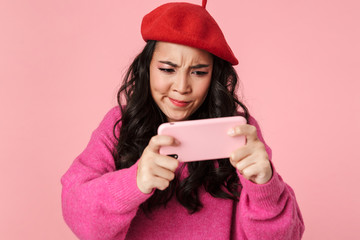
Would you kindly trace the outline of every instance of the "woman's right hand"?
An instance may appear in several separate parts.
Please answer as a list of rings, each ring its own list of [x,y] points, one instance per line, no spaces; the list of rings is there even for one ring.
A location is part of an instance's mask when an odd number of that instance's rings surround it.
[[[150,139],[149,143],[143,152],[138,164],[137,175],[137,185],[140,191],[146,194],[151,193],[154,188],[161,190],[165,190],[169,186],[170,182],[174,179],[176,170],[179,164],[178,160],[175,159],[169,156],[160,155],[159,150],[161,146],[175,146],[179,144],[175,138],[168,136],[160,135],[156,135]]]

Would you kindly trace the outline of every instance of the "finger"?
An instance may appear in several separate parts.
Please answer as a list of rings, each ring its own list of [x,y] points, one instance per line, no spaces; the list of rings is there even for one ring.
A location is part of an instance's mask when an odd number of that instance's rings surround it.
[[[243,159],[247,157],[251,154],[251,149],[246,145],[245,145],[241,147],[232,152],[230,156],[230,161],[235,164]]]
[[[264,158],[268,159],[268,154],[267,154],[265,146],[261,141],[257,140],[258,141],[251,141],[249,142],[245,145],[237,149],[230,155],[230,159],[234,162],[240,161],[250,155],[255,155],[260,159],[264,159]]]
[[[242,135],[246,136],[247,141],[254,141],[258,139],[257,132],[257,130],[255,126],[247,124],[242,124],[244,125],[239,125],[233,128],[232,128],[228,131],[228,135],[233,136],[237,136]]]
[[[179,164],[179,161],[171,157],[162,155],[158,155],[155,159],[155,163],[156,165],[169,170],[173,172],[176,170]]]
[[[173,180],[175,178],[175,174],[174,172],[164,168],[158,166],[153,169],[153,174],[158,177],[163,178],[169,181]]]
[[[139,190],[142,192],[146,194],[149,194],[156,185],[154,182],[155,178],[155,176],[151,174],[149,174],[145,171],[141,171],[139,167],[138,169],[138,172],[136,180],[137,180],[137,185]]]
[[[150,151],[152,151],[158,153],[161,146],[175,146],[179,144],[179,143],[174,137],[163,135],[156,135],[151,138],[148,145]]]
[[[256,165],[258,164],[252,164],[245,168],[241,171],[239,171],[242,176],[251,181],[254,181],[256,177],[260,172],[260,170],[258,166]]]
[[[166,175],[166,173],[162,172],[155,171],[151,170],[150,172],[143,172],[143,174],[141,174],[141,172],[138,173],[137,178],[137,185],[140,191],[146,194],[150,193],[154,188],[158,188],[158,189],[162,190],[166,189],[169,185],[169,181],[172,181],[170,180],[156,175],[154,174],[164,175],[168,178],[172,178],[170,174]],[[168,171],[171,173],[169,170],[165,170]]]
[[[170,182],[167,180],[163,178],[159,177],[154,177],[153,183],[154,187],[152,188],[156,188],[160,190],[164,190],[169,187]]]
[[[258,184],[263,184],[267,182],[271,179],[272,173],[271,168],[269,164],[270,163],[265,161],[261,161],[249,166],[244,169],[239,173],[241,174],[247,179]]]
[[[236,169],[241,173],[248,167],[256,163],[256,160],[254,156],[252,155],[250,155],[245,158],[241,160],[236,163]]]

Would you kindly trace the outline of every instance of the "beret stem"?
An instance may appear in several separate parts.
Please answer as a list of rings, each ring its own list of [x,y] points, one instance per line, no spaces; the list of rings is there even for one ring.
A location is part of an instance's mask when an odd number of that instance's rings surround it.
[[[206,8],[207,0],[202,0],[202,7],[205,9]]]

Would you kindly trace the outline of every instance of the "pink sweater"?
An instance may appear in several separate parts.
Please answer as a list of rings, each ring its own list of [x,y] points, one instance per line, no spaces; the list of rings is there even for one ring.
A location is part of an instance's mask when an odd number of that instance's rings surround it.
[[[302,218],[293,191],[274,170],[272,179],[264,185],[257,185],[247,180],[240,175],[240,181],[243,186],[239,203],[231,200],[214,198],[202,189],[200,195],[204,207],[198,212],[194,214],[188,214],[187,210],[173,198],[166,207],[154,210],[149,219],[138,207],[152,195],[144,194],[137,188],[136,181],[137,163],[129,168],[116,171],[112,154],[116,141],[113,136],[113,128],[115,121],[120,118],[120,109],[115,106],[105,117],[98,128],[94,131],[87,147],[75,160],[61,180],[63,186],[62,197],[63,216],[66,222],[75,234],[81,239],[157,239],[161,240],[170,239],[269,239],[273,240],[288,239],[295,240],[301,238],[304,228]],[[257,124],[252,119],[249,124]],[[269,154],[271,149],[267,148]]]

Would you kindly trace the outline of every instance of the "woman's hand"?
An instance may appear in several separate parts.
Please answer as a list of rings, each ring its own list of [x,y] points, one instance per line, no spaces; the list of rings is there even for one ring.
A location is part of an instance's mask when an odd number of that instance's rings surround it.
[[[147,146],[144,150],[142,155],[139,161],[137,172],[137,185],[140,191],[146,194],[151,193],[154,188],[161,190],[165,190],[169,186],[170,182],[174,179],[175,175],[175,171],[179,164],[178,160],[168,156],[160,155],[159,150],[161,146],[175,146],[179,144],[173,137],[167,136],[157,135],[152,137]]]
[[[271,179],[272,175],[272,170],[270,162],[264,144],[258,139],[256,127],[251,125],[245,124],[233,128],[227,133],[231,136],[238,136],[242,135],[246,137],[246,144],[232,152],[230,159],[231,164],[237,169],[242,176],[251,181],[258,184],[262,184],[266,183]]]

